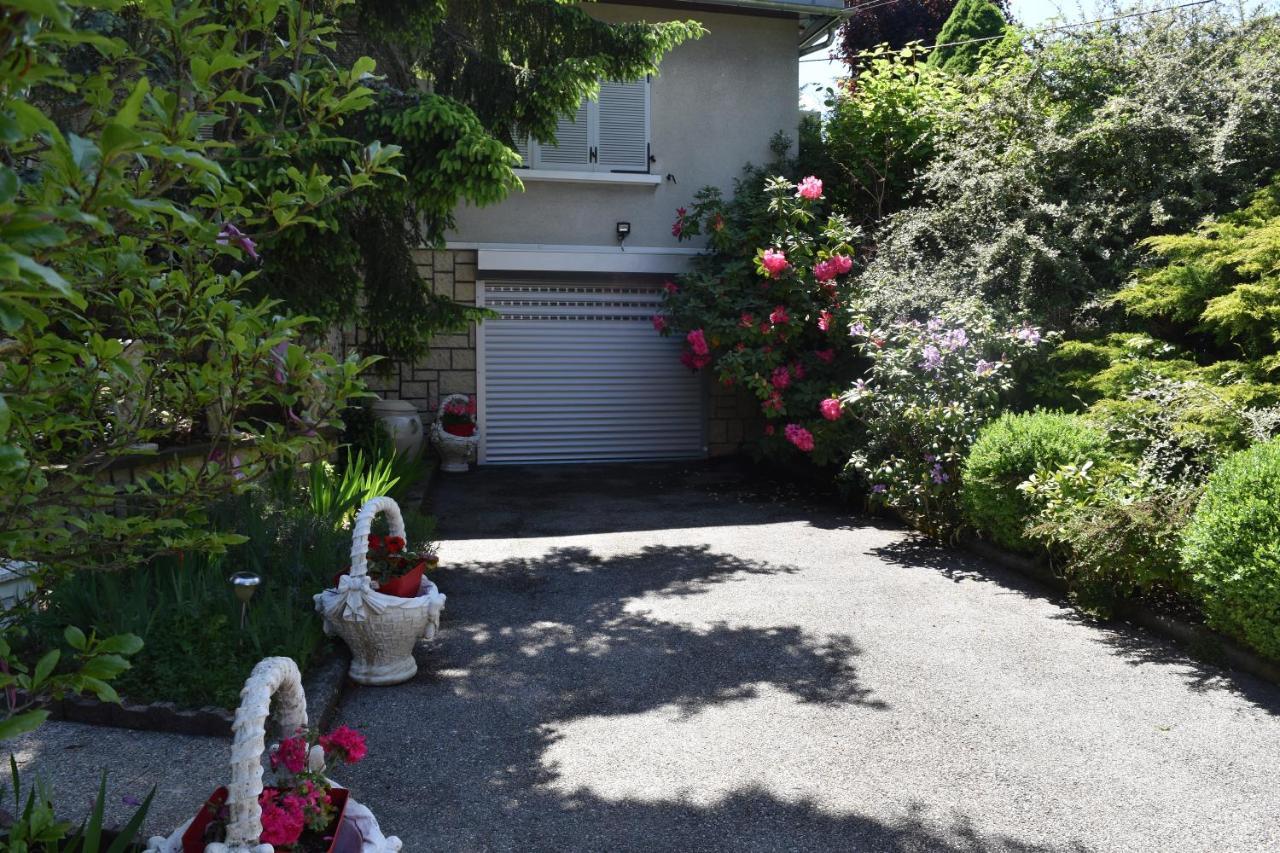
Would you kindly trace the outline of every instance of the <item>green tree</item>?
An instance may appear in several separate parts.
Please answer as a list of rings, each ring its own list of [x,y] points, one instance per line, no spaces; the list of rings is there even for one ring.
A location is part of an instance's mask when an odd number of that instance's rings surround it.
[[[939,32],[935,48],[928,59],[929,63],[952,73],[968,75],[977,71],[984,56],[988,55],[1009,27],[1002,11],[989,0],[959,0]]]

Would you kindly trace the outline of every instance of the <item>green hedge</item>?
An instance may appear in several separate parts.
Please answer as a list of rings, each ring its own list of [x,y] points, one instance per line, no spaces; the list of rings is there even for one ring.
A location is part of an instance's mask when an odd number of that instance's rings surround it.
[[[1229,456],[1211,475],[1207,489],[1182,537],[1181,555],[1186,569],[1190,571],[1209,625],[1233,636],[1273,659],[1280,660],[1280,438]]]
[[[1091,460],[1095,462],[1111,458],[1105,434],[1078,415],[1042,411],[1022,414],[1007,413],[983,428],[968,455],[962,473],[964,507],[968,521],[976,528],[989,534],[996,543],[1011,549],[1030,550],[1032,545],[1023,532],[1034,510],[1018,486],[1038,470]]]

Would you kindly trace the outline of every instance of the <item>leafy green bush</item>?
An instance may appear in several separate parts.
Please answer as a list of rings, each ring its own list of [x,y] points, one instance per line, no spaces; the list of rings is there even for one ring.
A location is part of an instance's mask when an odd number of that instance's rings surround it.
[[[1254,446],[1227,458],[1211,475],[1204,495],[1182,537],[1181,556],[1191,574],[1209,625],[1235,637],[1272,659],[1280,660],[1280,439]]]
[[[1033,543],[1025,534],[1026,525],[1034,518],[1036,510],[1027,494],[1017,488],[1039,470],[1092,461],[1096,464],[1111,457],[1106,434],[1080,416],[1042,411],[1023,414],[1006,414],[982,428],[964,463],[962,497],[967,520],[978,529],[989,534],[996,543],[1009,548],[1027,550]]]

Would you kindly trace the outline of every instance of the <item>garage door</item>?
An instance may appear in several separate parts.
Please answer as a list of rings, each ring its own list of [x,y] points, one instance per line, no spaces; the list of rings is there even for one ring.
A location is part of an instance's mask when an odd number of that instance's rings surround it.
[[[661,305],[660,290],[647,286],[486,282],[483,286],[483,305],[498,312],[501,318],[482,322],[480,352],[482,439],[479,462],[486,464],[611,461],[693,458],[704,455],[701,381],[679,363],[679,340],[659,336],[649,320]]]

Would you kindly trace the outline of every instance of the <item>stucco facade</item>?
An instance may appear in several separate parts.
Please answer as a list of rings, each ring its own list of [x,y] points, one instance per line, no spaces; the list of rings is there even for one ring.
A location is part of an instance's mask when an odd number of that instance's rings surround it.
[[[567,182],[528,178],[523,189],[499,204],[483,208],[465,206],[457,212],[457,226],[448,239],[456,245],[495,244],[597,246],[619,250],[614,227],[618,221],[631,222],[632,231],[623,248],[679,246],[671,231],[676,208],[687,204],[699,188],[712,184],[729,193],[744,164],[768,160],[770,138],[780,130],[795,138],[799,123],[798,95],[797,24],[795,16],[771,16],[590,4],[589,13],[609,22],[698,19],[708,32],[699,40],[678,46],[663,59],[661,73],[651,80],[651,172],[661,180],[657,185]]]
[[[419,253],[419,270],[435,291],[469,304],[484,304],[485,282],[604,282],[617,286],[651,286],[685,270],[699,245],[679,242],[670,232],[676,208],[689,204],[699,189],[712,184],[729,196],[745,164],[765,162],[770,156],[770,140],[780,131],[794,139],[798,128],[798,41],[803,18],[792,12],[761,8],[731,9],[699,4],[596,3],[585,6],[590,14],[608,22],[698,20],[708,32],[699,40],[681,45],[666,56],[649,89],[649,174],[522,171],[524,190],[484,209],[465,205],[456,212],[456,227],[447,237],[447,250]],[[418,363],[392,365],[390,371],[370,377],[371,389],[384,397],[411,400],[428,419],[444,394],[478,393],[484,430],[485,347],[477,345],[484,333],[473,327],[468,333],[436,337],[432,351]],[[760,425],[758,407],[750,400],[707,382],[702,417],[703,453],[715,455],[733,454]],[[621,246],[617,238],[617,222],[630,223],[630,234]],[[347,346],[356,344],[358,331],[346,334]]]

